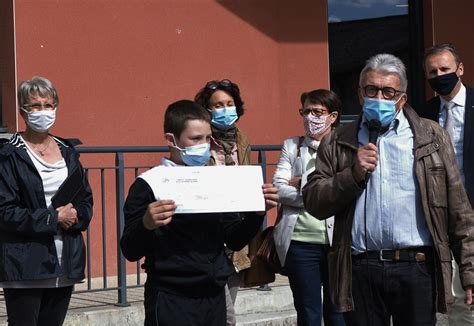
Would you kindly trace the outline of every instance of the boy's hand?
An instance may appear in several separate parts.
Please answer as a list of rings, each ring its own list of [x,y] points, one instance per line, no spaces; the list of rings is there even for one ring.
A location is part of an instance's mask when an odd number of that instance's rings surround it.
[[[267,211],[277,206],[279,202],[278,190],[274,185],[270,184],[264,184],[262,187],[265,200],[265,210]],[[263,215],[266,213],[264,212],[258,212],[259,215]]]
[[[153,230],[159,227],[167,224],[171,222],[175,210],[177,206],[173,200],[159,200],[148,205],[145,215],[143,217],[143,224],[145,228],[149,230]]]

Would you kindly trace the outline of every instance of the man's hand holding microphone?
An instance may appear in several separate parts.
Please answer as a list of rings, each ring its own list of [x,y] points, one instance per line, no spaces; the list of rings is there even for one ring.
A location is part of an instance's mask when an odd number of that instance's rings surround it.
[[[358,149],[356,161],[353,167],[353,171],[354,179],[359,183],[364,181],[366,185],[371,174],[375,169],[377,165],[378,159],[378,150],[376,145],[377,141],[381,128],[381,124],[379,120],[372,119],[368,122],[369,138],[369,142],[363,146]]]

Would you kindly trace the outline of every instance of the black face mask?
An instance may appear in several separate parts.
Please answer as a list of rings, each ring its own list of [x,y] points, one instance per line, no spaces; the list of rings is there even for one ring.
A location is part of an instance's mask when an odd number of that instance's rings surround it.
[[[457,76],[455,71],[451,73],[437,76],[428,80],[429,83],[432,89],[436,92],[441,95],[446,95],[450,94],[456,85],[458,80],[458,76]]]

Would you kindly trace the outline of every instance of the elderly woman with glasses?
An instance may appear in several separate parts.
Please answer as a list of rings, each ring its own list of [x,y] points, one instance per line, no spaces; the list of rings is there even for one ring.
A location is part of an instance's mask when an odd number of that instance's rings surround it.
[[[212,131],[211,150],[211,157],[208,165],[246,165],[250,164],[250,157],[251,151],[249,142],[245,136],[238,128],[235,124],[244,113],[244,103],[241,97],[238,85],[227,79],[209,81],[198,93],[195,97],[195,101],[200,104],[208,110],[211,116],[211,127]],[[236,325],[234,307],[242,273],[238,273],[231,277],[230,276],[226,290],[227,318],[227,325]],[[240,272],[250,267],[250,260],[248,256],[248,246],[238,252],[229,252],[237,272]]]
[[[3,288],[9,325],[62,325],[65,318],[74,284],[84,279],[85,249],[82,233],[88,227],[92,214],[92,193],[77,152],[73,146],[78,143],[51,135],[49,131],[55,122],[59,100],[56,89],[47,78],[35,77],[20,83],[18,90],[18,100],[21,117],[25,120],[26,128],[24,132],[14,134],[10,140],[5,140],[0,145],[0,252],[0,287]]]
[[[305,184],[307,176],[315,169],[317,149],[322,139],[339,123],[341,111],[341,103],[337,95],[329,90],[320,89],[302,93],[299,112],[303,123],[305,132],[304,136],[289,138],[284,141],[279,161],[272,181],[279,189],[279,196],[282,207],[282,215],[280,221],[275,227],[274,238],[279,259],[288,277],[293,295],[295,308],[297,312],[298,325],[321,325],[321,320],[324,316],[324,325],[344,325],[342,314],[338,313],[335,307],[331,302],[328,276],[327,255],[332,237],[333,218],[322,221],[318,220],[309,214],[304,208],[301,190]],[[321,285],[323,289],[323,300],[321,296]]]

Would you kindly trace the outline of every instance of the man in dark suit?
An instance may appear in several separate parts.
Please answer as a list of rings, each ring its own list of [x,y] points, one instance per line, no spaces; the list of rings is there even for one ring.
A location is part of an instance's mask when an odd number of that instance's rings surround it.
[[[474,206],[474,134],[472,129],[474,124],[474,89],[462,83],[461,77],[464,73],[464,66],[454,47],[450,44],[440,44],[426,49],[424,57],[424,68],[426,77],[432,89],[436,92],[437,96],[429,100],[424,108],[419,112],[420,116],[434,120],[447,130],[451,137],[457,161],[470,203]],[[474,317],[468,306],[464,304],[465,296],[459,280],[458,266],[455,266],[453,285],[453,293],[456,298],[449,316],[449,322],[451,326],[468,325],[474,325]]]

